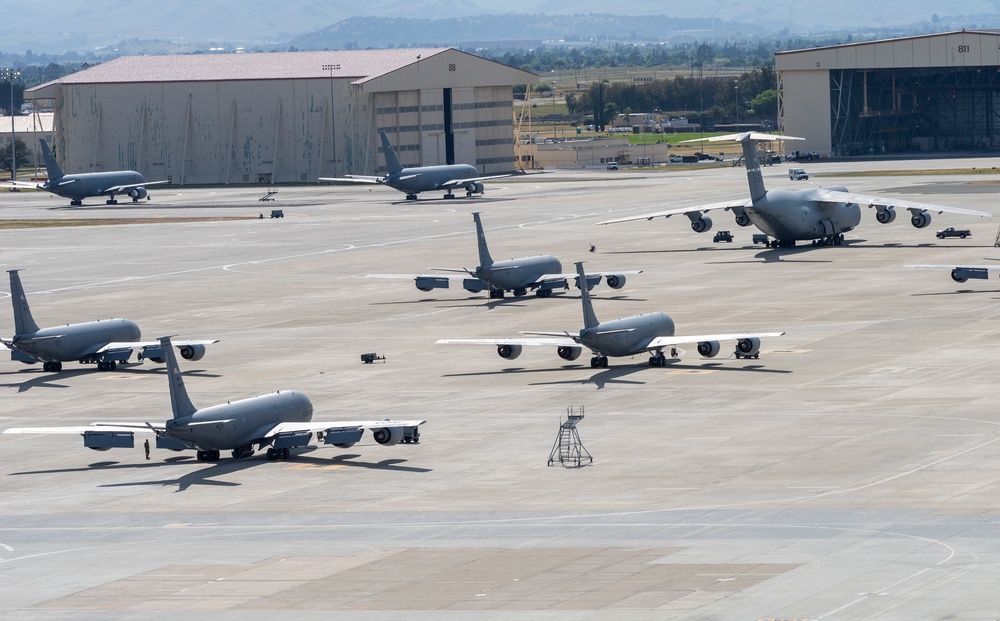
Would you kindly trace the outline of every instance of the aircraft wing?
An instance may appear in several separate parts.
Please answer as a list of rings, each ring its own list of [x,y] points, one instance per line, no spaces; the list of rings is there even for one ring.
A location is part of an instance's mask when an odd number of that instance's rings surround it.
[[[617,275],[633,275],[643,273],[643,270],[626,270],[624,271],[586,271],[586,276],[599,276],[603,277]],[[556,281],[569,280],[577,278],[579,274],[575,273],[551,274],[546,274],[539,277],[536,282]]]
[[[890,207],[921,211],[927,211],[939,213],[950,213],[983,217],[992,217],[992,213],[954,207],[877,196],[860,194],[829,189],[819,189],[817,198],[822,201],[855,203],[869,207]]]
[[[712,210],[722,209],[729,210],[735,208],[744,208],[752,206],[752,199],[747,198],[729,201],[702,205],[683,208],[679,208],[646,214],[604,221],[596,223],[595,225],[604,225],[637,220],[651,220],[658,217],[663,217],[668,218],[674,215],[685,215],[693,213],[705,213]]]
[[[452,189],[452,188],[464,185],[468,183],[512,176],[509,174],[502,174],[504,175],[485,176],[469,178],[450,180],[439,185],[440,188]]]
[[[766,338],[783,336],[786,332],[765,332],[761,333],[737,333],[704,335],[684,336],[668,336],[655,337],[645,346],[644,350],[649,350],[678,345],[696,343],[708,341],[715,341],[738,340],[748,338]]]
[[[568,336],[559,336],[566,333],[543,333],[553,335],[548,337],[522,338],[499,338],[495,339],[485,338],[457,339],[440,339],[435,342],[438,344],[479,345],[495,345],[550,346],[560,347],[561,346],[578,346],[578,343]]]
[[[112,350],[137,349],[147,347],[160,347],[159,341],[138,341],[136,342],[111,342],[98,349],[95,353],[102,353],[106,351]],[[171,339],[171,344],[177,348],[194,345],[207,345],[219,342],[219,339],[207,340],[175,340]]]
[[[425,423],[425,420],[397,420],[386,419],[374,421],[332,421],[288,422],[278,423],[265,434],[262,439],[267,439],[281,434],[292,433],[312,433],[342,428],[353,428],[376,429],[388,427],[416,427]]]
[[[1000,270],[1000,265],[960,265],[954,264],[952,265],[906,265],[907,268],[920,269],[945,269],[952,270],[958,268],[980,270]]]
[[[87,432],[102,431],[144,433],[154,433],[165,430],[163,424],[131,423],[116,423],[96,422],[89,425],[74,426],[37,427],[23,428],[11,428],[4,430],[3,434],[72,434],[81,435]]]
[[[356,183],[377,184],[384,183],[384,179],[381,177],[356,175],[347,175],[346,177],[336,178],[327,178],[321,177],[317,179],[322,182],[333,182]]]
[[[162,181],[145,182],[130,184],[126,184],[118,185],[106,188],[102,191],[105,193],[109,192],[120,193],[133,188],[142,187],[153,185],[168,183],[170,182],[167,180],[160,180]]]
[[[35,183],[15,180],[16,181],[8,181],[0,183],[0,187],[8,188],[29,189],[45,189],[40,185]]]
[[[731,134],[722,135],[705,138],[692,139],[681,141],[681,143],[720,142],[742,142],[747,139],[755,141],[799,140],[805,140],[805,138],[786,135],[761,133],[759,132],[743,132]]]

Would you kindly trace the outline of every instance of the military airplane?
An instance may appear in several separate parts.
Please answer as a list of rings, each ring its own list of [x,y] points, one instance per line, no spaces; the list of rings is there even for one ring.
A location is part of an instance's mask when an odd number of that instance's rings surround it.
[[[459,283],[467,291],[474,293],[488,290],[490,298],[503,298],[506,291],[512,291],[515,297],[525,296],[529,290],[535,290],[537,297],[550,297],[555,289],[569,289],[568,281],[577,277],[575,273],[562,273],[562,265],[556,257],[549,255],[534,256],[500,261],[494,261],[488,248],[479,212],[473,212],[477,234],[480,265],[474,270],[463,268],[430,268],[438,271],[459,273],[464,275],[456,276],[390,274],[368,274],[368,278],[384,278],[413,279],[418,289],[425,292],[438,288],[449,288],[451,280]],[[621,289],[625,284],[627,275],[637,274],[641,271],[593,272],[587,274],[588,289],[596,286],[603,277],[612,289]],[[579,280],[575,284],[579,289]]]
[[[8,270],[10,275],[11,297],[14,315],[15,333],[10,339],[0,338],[0,344],[11,351],[11,359],[28,364],[43,362],[43,370],[47,372],[61,372],[63,362],[78,361],[82,364],[96,364],[99,370],[115,370],[118,363],[127,363],[134,350],[138,350],[139,361],[145,358],[160,363],[164,362],[165,354],[157,341],[142,342],[140,328],[136,323],[127,319],[118,318],[46,328],[39,328],[31,313],[19,275],[19,270]],[[199,360],[206,354],[206,345],[219,342],[215,340],[188,340],[175,342],[183,358],[195,361]]]
[[[732,211],[738,226],[754,225],[772,239],[767,244],[772,247],[792,247],[799,241],[811,241],[815,245],[842,245],[845,233],[853,229],[861,222],[861,205],[876,209],[876,220],[885,225],[896,219],[896,208],[906,209],[911,213],[910,223],[917,228],[924,228],[931,223],[931,212],[991,217],[990,213],[931,204],[852,193],[843,187],[813,188],[797,190],[767,190],[764,185],[756,150],[756,142],[770,140],[803,140],[797,137],[748,132],[684,141],[684,142],[721,141],[741,142],[751,197],[737,200],[675,209],[605,221],[597,224],[608,224],[684,214],[688,217],[695,232],[704,233],[712,228],[712,221],[705,213],[717,209]]]
[[[44,190],[62,197],[70,199],[70,205],[80,206],[84,198],[99,196],[108,196],[106,204],[118,204],[115,195],[124,194],[132,198],[133,203],[149,198],[146,186],[167,183],[167,180],[147,182],[140,173],[131,170],[83,173],[65,175],[44,139],[39,139],[47,172],[48,180],[42,185],[18,181],[9,182],[3,185],[10,187]]]
[[[290,449],[308,445],[314,432],[328,444],[348,449],[361,439],[364,429],[370,429],[374,440],[381,445],[418,442],[420,420],[396,421],[387,419],[376,421],[318,422],[312,420],[313,407],[307,396],[295,391],[285,390],[199,409],[193,405],[187,393],[170,337],[161,337],[157,343],[166,356],[172,418],[162,424],[97,422],[87,426],[65,427],[11,428],[3,432],[9,434],[78,434],[83,436],[85,447],[97,450],[134,447],[134,433],[155,433],[157,447],[173,450],[196,450],[198,462],[217,462],[221,450],[231,450],[234,459],[245,458],[266,446],[268,459],[289,459]]]
[[[445,190],[444,199],[455,199],[453,189],[464,187],[467,197],[477,194],[484,194],[485,190],[482,181],[510,176],[506,175],[482,176],[474,166],[465,164],[405,167],[400,162],[385,132],[380,130],[379,132],[388,173],[383,177],[358,175],[348,175],[342,178],[322,178],[318,181],[379,184],[384,184],[406,194],[406,200],[416,200],[419,192]]]
[[[438,344],[496,345],[499,357],[509,360],[517,359],[524,346],[554,346],[560,358],[569,361],[578,359],[585,346],[595,355],[591,358],[591,368],[607,368],[609,357],[625,357],[650,352],[649,367],[665,367],[668,362],[663,350],[670,347],[672,357],[678,344],[697,343],[698,353],[705,357],[714,357],[721,351],[720,340],[736,340],[735,357],[740,358],[759,358],[760,338],[781,336],[785,332],[741,333],[688,336],[675,336],[673,319],[664,313],[651,313],[602,322],[597,319],[588,290],[583,287],[581,296],[583,309],[584,327],[575,335],[568,332],[538,332],[528,331],[520,333],[544,338],[446,339],[437,340]],[[583,262],[576,262],[577,274],[581,280],[585,278]]]

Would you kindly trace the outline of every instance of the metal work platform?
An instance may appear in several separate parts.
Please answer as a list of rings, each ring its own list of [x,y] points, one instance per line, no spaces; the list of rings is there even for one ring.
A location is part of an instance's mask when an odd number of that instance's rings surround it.
[[[552,466],[557,461],[565,467],[581,467],[585,462],[592,465],[593,459],[582,443],[577,428],[578,423],[584,418],[584,406],[568,406],[565,419],[561,421],[559,432],[548,460],[548,466]]]

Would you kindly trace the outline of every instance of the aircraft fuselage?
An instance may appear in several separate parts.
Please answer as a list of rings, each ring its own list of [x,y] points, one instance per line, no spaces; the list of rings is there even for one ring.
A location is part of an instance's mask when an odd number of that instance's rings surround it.
[[[510,260],[498,261],[487,267],[479,266],[474,274],[495,289],[510,290],[528,288],[542,276],[562,273],[562,264],[555,256],[544,255]]]
[[[764,233],[779,240],[805,240],[822,239],[831,235],[843,233],[853,229],[861,222],[861,210],[859,205],[850,203],[820,201],[813,197],[814,190],[768,190],[764,197],[745,209],[752,223]]]
[[[166,424],[166,435],[191,445],[199,450],[230,450],[248,446],[254,441],[264,436],[276,423],[289,422],[308,422],[312,419],[313,407],[307,396],[295,391],[281,391],[200,409],[190,416],[172,419]]]
[[[74,200],[111,194],[106,190],[113,187],[134,185],[145,183],[143,176],[135,171],[127,170],[125,171],[116,171],[85,173],[65,175],[58,179],[52,179],[42,186],[45,190],[62,197]],[[117,193],[126,194],[127,190]]]
[[[474,166],[462,164],[448,165],[428,166],[416,168],[404,168],[398,172],[389,174],[386,179],[385,183],[397,190],[409,194],[415,194],[425,191],[432,191],[444,188],[444,184],[454,180],[480,177],[480,173]]]
[[[105,345],[112,342],[138,342],[142,335],[137,324],[127,319],[118,318],[63,326],[44,328],[33,333],[19,334],[12,339],[19,352],[29,355],[41,361],[75,361],[88,357]]]
[[[629,356],[640,352],[654,338],[661,336],[673,336],[675,328],[672,318],[663,313],[650,313],[641,315],[603,322],[594,328],[581,330],[579,343],[584,346],[601,355],[615,357]]]

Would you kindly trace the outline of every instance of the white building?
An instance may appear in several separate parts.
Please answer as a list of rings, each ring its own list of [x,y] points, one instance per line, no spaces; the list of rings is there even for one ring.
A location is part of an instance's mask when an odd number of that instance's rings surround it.
[[[197,184],[313,182],[319,177],[377,173],[385,170],[377,130],[387,131],[403,165],[475,164],[484,175],[514,171],[513,84],[536,84],[538,76],[451,48],[415,49],[123,57],[26,91],[26,99],[50,99],[55,113],[55,149],[66,173],[108,169],[136,169],[149,178],[170,178],[174,183]]]

